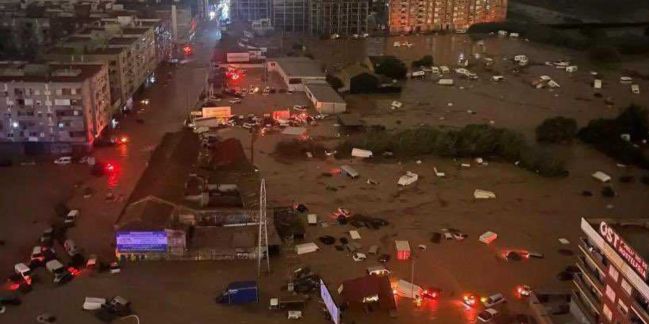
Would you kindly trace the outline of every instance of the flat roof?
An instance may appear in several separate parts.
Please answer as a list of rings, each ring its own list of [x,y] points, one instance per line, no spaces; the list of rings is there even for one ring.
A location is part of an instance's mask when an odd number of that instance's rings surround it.
[[[315,83],[311,82],[306,84],[306,88],[313,94],[317,101],[326,102],[341,103],[345,103],[345,101],[329,84],[325,83]]]
[[[50,54],[73,55],[113,55],[120,54],[125,48],[114,48],[116,47],[108,48],[102,48],[88,49],[81,51],[72,47],[54,47],[49,49],[46,54]]]
[[[610,227],[637,253],[646,261],[649,261],[649,218],[618,219],[610,218],[595,218],[591,219],[586,219],[591,226],[601,235],[599,228],[601,222],[605,222]]]
[[[109,45],[130,45],[137,41],[139,39],[135,37],[113,37],[115,38],[111,38],[108,42]]]
[[[0,72],[0,81],[5,82],[12,81],[35,82],[81,82],[95,75],[100,72],[102,68],[102,64],[78,64],[73,63],[69,64],[50,64],[40,68],[36,71],[30,73],[30,65],[28,64],[21,65],[7,64],[0,64],[0,71],[4,70],[24,71],[24,75],[4,75]],[[54,72],[61,72],[63,71],[69,71],[70,73],[63,75]]]
[[[325,76],[324,72],[322,72],[320,65],[315,61],[309,58],[305,57],[282,57],[280,58],[276,58],[274,59],[280,66],[285,73],[290,77],[320,77],[324,78]]]

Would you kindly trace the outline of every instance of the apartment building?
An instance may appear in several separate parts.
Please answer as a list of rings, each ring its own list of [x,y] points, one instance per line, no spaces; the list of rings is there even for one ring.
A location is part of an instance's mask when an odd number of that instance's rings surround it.
[[[506,19],[507,7],[507,0],[390,0],[389,5],[389,25],[390,33],[426,32],[446,30],[461,31],[466,31],[471,25],[479,23],[504,21]]]
[[[95,139],[110,122],[110,95],[107,65],[98,64],[52,64],[42,65],[11,62],[13,63],[0,63],[0,142],[26,143],[25,148],[39,153],[58,152],[63,147],[75,147],[88,149]]]
[[[130,108],[132,104],[132,97],[136,90],[145,83],[154,71],[157,65],[155,39],[153,29],[149,27],[131,27],[123,28],[119,26],[110,25],[99,28],[86,28],[68,39],[60,45],[49,50],[46,55],[47,59],[64,62],[100,62],[108,65],[111,94],[113,101],[113,109],[122,108]]]
[[[361,34],[367,32],[368,28],[369,2],[364,0],[309,0],[309,33],[317,35],[326,35],[337,34],[344,35]]]
[[[648,282],[649,268],[648,262],[649,256],[649,218],[643,219],[581,219],[581,229],[584,235],[579,242],[579,250],[577,263],[580,273],[575,276],[571,311],[580,323],[618,323],[622,324],[633,323],[649,323],[649,286]]]
[[[245,21],[250,21],[267,18],[271,18],[272,4],[272,0],[237,0],[229,2],[231,3],[230,11],[231,17],[237,19]]]
[[[171,24],[170,20],[166,20],[154,18],[140,18],[136,16],[120,16],[122,15],[109,18],[102,18],[100,22],[102,26],[119,25],[119,26],[128,27],[152,29],[154,36],[154,40],[156,56],[156,60],[158,64],[171,58],[173,47],[173,38]],[[138,32],[136,28],[120,32],[126,37],[138,37],[128,33],[132,31]]]
[[[272,0],[272,20],[273,26],[276,30],[288,32],[307,32],[309,29],[308,0]]]

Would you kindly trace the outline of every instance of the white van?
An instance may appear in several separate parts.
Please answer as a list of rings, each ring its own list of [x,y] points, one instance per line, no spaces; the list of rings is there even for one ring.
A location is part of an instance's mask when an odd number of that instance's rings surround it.
[[[14,268],[16,273],[20,275],[24,280],[29,282],[31,279],[32,274],[31,270],[26,264],[22,263],[18,263],[17,265],[16,263]]]
[[[53,282],[56,283],[62,283],[67,280],[71,279],[71,275],[61,262],[55,259],[56,260],[51,260],[46,263],[46,269],[50,272],[54,274],[54,278]]]
[[[640,89],[638,84],[632,84],[631,86],[631,90],[633,94],[640,94]]]
[[[452,86],[454,85],[454,80],[452,79],[442,79],[438,80],[438,82],[439,85]]]
[[[64,220],[64,224],[68,226],[72,226],[75,224],[77,216],[79,215],[79,210],[75,209],[69,211]]]
[[[489,308],[506,302],[506,300],[503,295],[504,294],[498,293],[488,297],[483,300],[482,301],[485,307]]]
[[[425,77],[425,71],[416,71],[411,73],[411,78],[421,77]]]
[[[66,165],[71,164],[72,160],[73,159],[69,156],[64,156],[62,157],[57,158],[59,159],[54,160],[54,164],[61,165]]]
[[[106,304],[106,299],[104,298],[90,297],[86,297],[82,306],[83,311],[84,310],[89,310],[87,311],[97,310],[101,309],[102,305]]]
[[[500,75],[494,75],[493,77],[492,75],[492,80],[496,82],[499,82],[504,80],[504,76]]]
[[[571,72],[575,72],[579,69],[578,68],[577,66],[569,66],[567,67],[566,68],[566,72],[573,73]]]
[[[366,270],[369,276],[370,275],[375,275],[379,276],[388,275],[390,274],[390,271],[383,266],[381,265],[375,265],[377,266],[372,266],[367,268]]]
[[[445,74],[450,72],[450,69],[446,66],[440,66],[440,71]]]

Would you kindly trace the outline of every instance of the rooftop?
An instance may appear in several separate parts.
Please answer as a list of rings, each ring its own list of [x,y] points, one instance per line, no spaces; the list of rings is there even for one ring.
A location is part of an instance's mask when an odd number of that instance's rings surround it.
[[[604,222],[609,226],[637,253],[645,260],[649,262],[649,218],[624,219],[600,218],[586,219],[595,229],[599,234],[599,227],[602,221]]]
[[[137,41],[139,39],[135,37],[113,37],[115,38],[111,38],[108,42],[109,45],[130,45]]]
[[[84,55],[116,55],[121,53],[125,49],[121,48],[114,48],[116,47],[108,48],[109,47],[103,48],[97,48],[91,49],[89,48],[79,49],[71,47],[53,47],[47,51],[47,54],[62,55],[73,55],[77,56]]]
[[[283,57],[274,59],[281,67],[288,77],[320,77],[324,78],[325,76],[324,72],[322,72],[320,65],[315,61],[309,58],[305,57]]]
[[[345,103],[344,99],[327,83],[307,83],[306,86],[307,90],[312,93],[318,101],[338,103]]]
[[[102,68],[102,64],[29,64],[21,63],[17,64],[11,63],[0,63],[0,81],[5,82],[12,81],[35,82],[80,82],[90,78],[100,72]]]
[[[348,280],[343,282],[343,290],[341,294],[344,300],[353,305],[361,304],[364,298],[375,296],[378,296],[380,307],[385,310],[396,309],[396,305],[388,276],[375,276],[369,275],[367,276]]]

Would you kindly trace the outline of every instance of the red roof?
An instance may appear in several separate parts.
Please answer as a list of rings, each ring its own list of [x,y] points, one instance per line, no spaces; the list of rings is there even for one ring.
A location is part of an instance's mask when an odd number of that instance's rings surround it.
[[[343,288],[342,295],[344,302],[350,304],[350,306],[362,304],[364,298],[378,295],[380,308],[387,310],[396,309],[396,305],[392,291],[389,279],[387,276],[369,276],[353,279],[343,282]]]

